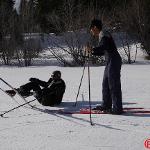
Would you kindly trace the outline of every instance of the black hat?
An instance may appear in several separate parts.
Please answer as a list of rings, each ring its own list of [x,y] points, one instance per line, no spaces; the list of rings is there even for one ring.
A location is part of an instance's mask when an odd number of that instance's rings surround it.
[[[94,27],[95,25],[100,31],[102,28],[102,21],[97,19],[93,19],[91,22],[90,29]]]
[[[53,70],[52,77],[55,78],[61,78],[61,72],[58,70],[54,71]]]

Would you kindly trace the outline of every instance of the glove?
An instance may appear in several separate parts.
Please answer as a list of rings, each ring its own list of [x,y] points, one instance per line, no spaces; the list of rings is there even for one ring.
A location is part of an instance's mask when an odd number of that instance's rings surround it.
[[[38,82],[39,79],[35,78],[30,78],[29,81],[34,82]]]

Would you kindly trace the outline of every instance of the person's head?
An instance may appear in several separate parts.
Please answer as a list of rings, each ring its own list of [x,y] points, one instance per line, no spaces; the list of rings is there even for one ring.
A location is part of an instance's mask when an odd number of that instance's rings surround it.
[[[58,70],[54,71],[53,70],[52,76],[51,74],[52,79],[57,80],[57,79],[61,79],[61,72]]]
[[[94,18],[91,22],[90,28],[90,32],[91,32],[93,36],[99,36],[99,34],[102,29],[102,24],[101,20],[95,19]]]

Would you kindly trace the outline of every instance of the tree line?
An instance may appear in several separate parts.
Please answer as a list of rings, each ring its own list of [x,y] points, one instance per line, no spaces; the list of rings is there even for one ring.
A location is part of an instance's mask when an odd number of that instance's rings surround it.
[[[76,32],[82,29],[88,29],[90,22],[93,18],[100,18],[103,22],[105,27],[109,29],[112,32],[124,32],[133,39],[137,42],[140,42],[147,55],[150,56],[150,28],[149,24],[150,20],[150,1],[148,0],[107,0],[58,0],[60,1],[52,0],[21,0],[20,6],[18,10],[14,9],[14,0],[0,0],[0,56],[3,61],[3,63],[8,65],[12,63],[12,60],[16,59],[20,66],[24,65],[27,66],[31,65],[32,59],[37,56],[42,49],[39,41],[37,41],[42,39],[44,34],[54,33],[58,35],[68,31],[73,31],[75,39],[79,42],[76,49],[73,42],[72,45],[68,44],[69,48],[69,52],[74,60],[78,65],[82,65],[84,60],[78,56],[82,55],[80,51],[82,48]],[[53,50],[53,53],[57,58],[65,63],[67,63],[60,55],[58,56]],[[33,34],[37,34],[42,38],[38,40],[33,38]],[[125,42],[128,43],[128,37]],[[64,40],[68,43],[67,39]],[[128,62],[130,63],[130,59]]]

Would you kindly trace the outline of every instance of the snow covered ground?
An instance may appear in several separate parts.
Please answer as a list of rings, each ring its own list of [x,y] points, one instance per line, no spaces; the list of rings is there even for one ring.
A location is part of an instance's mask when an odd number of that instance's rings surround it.
[[[33,102],[38,109],[32,109],[23,107],[7,114],[2,118],[0,118],[0,149],[3,150],[142,150],[146,149],[144,146],[144,141],[150,138],[150,114],[134,114],[114,115],[104,114],[99,115],[93,114],[92,119],[94,126],[91,126],[89,120],[89,115],[73,114],[75,115],[68,115],[53,113],[47,110],[63,109],[67,110],[74,109],[78,109],[82,107],[88,106],[88,91],[87,68],[83,81],[78,101],[77,107],[73,108],[83,68],[81,67],[74,67],[72,68],[68,67],[46,66],[36,66],[19,68],[17,67],[4,67],[0,66],[0,77],[4,79],[15,87],[17,87],[27,82],[30,77],[36,77],[42,80],[48,80],[53,70],[60,70],[62,73],[62,77],[66,83],[67,87],[63,100],[63,103],[58,107],[45,107],[40,105],[37,101]],[[130,65],[123,65],[122,68],[121,79],[122,83],[123,103],[124,107],[143,107],[147,110],[150,110],[150,63],[139,60],[137,63]],[[91,67],[91,89],[92,105],[100,104],[102,95],[101,94],[101,86],[104,68],[104,66],[99,67]],[[0,111],[5,111],[18,105],[7,95],[0,91]],[[0,81],[0,87],[7,90],[7,87]],[[17,101],[21,104],[23,100],[16,96]],[[31,96],[28,100],[33,99]]]

